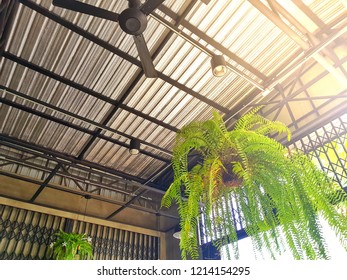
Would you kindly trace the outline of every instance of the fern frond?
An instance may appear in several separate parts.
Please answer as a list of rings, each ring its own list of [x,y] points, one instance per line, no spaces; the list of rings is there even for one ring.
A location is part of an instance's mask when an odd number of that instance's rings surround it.
[[[287,155],[284,146],[268,135],[275,133],[286,133],[290,139],[290,131],[283,123],[270,121],[257,114],[260,108],[255,108],[238,120],[233,130],[228,131],[220,114],[214,112],[212,120],[191,122],[177,133],[172,162],[174,180],[162,198],[162,207],[169,207],[176,202],[181,220],[182,236],[180,243],[183,258],[199,258],[198,248],[197,221],[203,211],[206,230],[218,248],[228,243],[232,244],[233,254],[227,250],[228,257],[237,257],[238,253],[235,216],[227,206],[226,199],[232,197],[241,212],[246,233],[251,237],[255,251],[262,253],[268,252],[274,258],[282,252],[280,244],[286,241],[295,259],[329,259],[318,218],[319,214],[324,217],[335,232],[343,246],[347,251],[347,218],[337,211],[335,203],[347,203],[347,195],[336,187],[328,177],[314,166],[305,155],[298,153]],[[189,170],[188,166],[188,156],[192,151],[202,156],[202,160]],[[281,228],[283,239],[279,233]]]

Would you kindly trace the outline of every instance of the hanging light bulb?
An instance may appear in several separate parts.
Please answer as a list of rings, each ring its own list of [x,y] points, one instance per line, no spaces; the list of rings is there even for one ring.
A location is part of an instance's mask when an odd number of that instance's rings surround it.
[[[140,141],[138,139],[133,138],[130,142],[129,151],[131,155],[135,155],[139,154],[140,150]]]
[[[213,75],[217,77],[221,77],[225,75],[227,73],[227,69],[226,62],[223,55],[213,55],[211,59],[211,63],[212,71]]]

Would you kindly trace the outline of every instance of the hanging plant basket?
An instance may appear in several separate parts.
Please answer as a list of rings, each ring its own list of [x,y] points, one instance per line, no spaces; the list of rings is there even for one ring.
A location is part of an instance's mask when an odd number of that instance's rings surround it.
[[[78,260],[93,259],[93,248],[91,242],[91,238],[84,234],[72,233],[68,233],[61,230],[56,234],[56,240],[50,244],[51,254],[54,260]]]
[[[338,194],[341,201],[341,194],[330,179],[310,162],[306,156],[300,153],[292,153],[288,154],[288,150],[275,140],[267,136],[272,133],[286,133],[290,140],[290,131],[284,124],[268,120],[257,114],[257,108],[245,115],[236,122],[233,130],[227,130],[222,117],[216,112],[211,120],[190,123],[177,133],[172,162],[174,174],[174,180],[162,199],[162,207],[170,207],[173,202],[177,204],[181,220],[180,225],[182,229],[180,244],[183,259],[190,257],[196,260],[199,256],[198,249],[197,225],[199,217],[204,214],[207,234],[215,241],[215,245],[219,248],[228,243],[232,244],[232,252],[227,252],[229,257],[238,258],[238,250],[235,218],[223,205],[224,201],[233,198],[233,203],[240,209],[246,233],[251,237],[256,252],[268,251],[274,259],[281,251],[281,241],[287,243],[295,259],[325,259],[329,257],[318,219],[320,213],[334,230],[344,248],[347,248],[347,219],[339,213],[330,201]],[[200,156],[200,160],[188,165],[188,156],[193,151]],[[211,210],[219,211],[220,215],[215,219]],[[279,232],[283,232],[283,240]],[[346,193],[342,194],[346,200]]]

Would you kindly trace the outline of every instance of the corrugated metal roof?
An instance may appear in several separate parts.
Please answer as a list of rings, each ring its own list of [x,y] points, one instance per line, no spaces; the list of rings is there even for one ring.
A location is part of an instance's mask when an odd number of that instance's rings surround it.
[[[145,78],[140,67],[140,59],[132,36],[122,31],[118,23],[56,7],[48,0],[37,1],[23,0],[15,12],[0,63],[0,94],[3,101],[0,105],[0,134],[29,147],[66,158],[70,156],[80,163],[123,175],[142,183],[163,176],[163,182],[159,178],[155,182],[165,188],[166,172],[160,173],[163,168],[170,169],[169,164],[177,130],[193,120],[210,118],[213,110],[222,111],[226,120],[259,104],[267,104],[262,113],[272,118],[284,120],[292,129],[300,131],[307,123],[315,121],[317,111],[324,113],[341,105],[332,97],[344,91],[346,87],[335,87],[327,94],[321,91],[319,81],[324,80],[323,73],[327,72],[327,81],[336,81],[336,71],[346,78],[346,22],[347,8],[341,1],[279,1],[270,1],[212,0],[207,6],[200,1],[166,1],[148,17],[148,25],[143,34],[160,78]],[[210,60],[212,54],[223,54],[230,67],[226,76],[219,78],[212,76]],[[119,13],[128,7],[126,1],[81,1]],[[142,153],[136,156],[130,155],[128,149],[131,138],[138,138],[141,142]],[[309,98],[328,94],[331,99],[318,103]],[[301,95],[300,109],[290,100]],[[318,52],[325,61],[315,62],[313,54]],[[262,89],[272,93],[266,97],[261,96]],[[166,25],[159,21],[158,17],[167,21]]]

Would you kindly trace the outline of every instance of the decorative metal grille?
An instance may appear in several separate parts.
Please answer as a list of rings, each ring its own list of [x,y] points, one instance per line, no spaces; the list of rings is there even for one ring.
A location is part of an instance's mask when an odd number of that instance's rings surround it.
[[[224,216],[227,212],[230,213],[235,225],[237,235],[239,239],[246,237],[245,233],[243,223],[242,213],[240,211],[239,206],[234,197],[234,194],[228,193],[212,210],[212,220],[217,220]],[[220,223],[212,224],[213,236],[209,236],[206,231],[205,226],[206,222],[205,221],[205,217],[204,215],[201,217],[199,230],[200,234],[200,244],[204,244],[223,237],[229,233],[223,232],[220,228]]]
[[[40,213],[21,209],[8,206],[0,205],[0,259],[16,259],[29,260],[46,259],[47,255],[48,245],[53,241],[55,232],[64,225],[65,219],[60,217]]]
[[[297,149],[301,150],[310,157],[311,160],[339,184],[341,188],[347,189],[347,152],[347,113],[306,136],[289,146],[290,149]]]
[[[99,260],[130,260],[134,259],[143,260],[153,260],[159,258],[159,238],[147,235],[114,228],[104,226],[80,221],[74,221],[56,216],[26,210],[4,205],[0,205],[0,259],[5,260],[13,259],[22,260],[37,260],[49,258],[49,244],[54,241],[54,234],[60,229],[64,229],[69,225],[73,232],[81,233],[85,233],[91,237],[94,250],[94,259]]]
[[[143,234],[122,230],[79,221],[75,221],[73,228],[73,232],[85,233],[91,237],[94,248],[94,259],[105,260],[154,260],[159,258],[159,239],[160,238]]]

